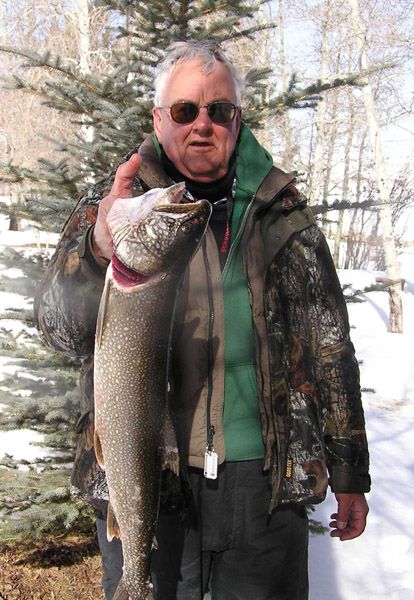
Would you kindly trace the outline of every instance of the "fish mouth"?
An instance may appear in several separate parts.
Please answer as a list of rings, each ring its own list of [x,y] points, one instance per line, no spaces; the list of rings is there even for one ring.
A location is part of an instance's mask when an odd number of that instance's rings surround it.
[[[191,218],[195,217],[200,211],[204,212],[206,200],[194,200],[190,201],[186,198],[187,201],[183,201],[184,194],[186,186],[184,182],[180,182],[170,187],[168,197],[166,198],[167,202],[159,205],[153,208],[153,212],[165,213],[174,219],[174,217],[179,218],[186,214]]]
[[[187,202],[181,202],[177,204],[175,203],[161,205],[154,208],[154,212],[160,212],[165,213],[174,218],[176,216],[177,218],[185,214],[191,215],[197,213],[204,208],[206,200],[197,200],[199,201]]]

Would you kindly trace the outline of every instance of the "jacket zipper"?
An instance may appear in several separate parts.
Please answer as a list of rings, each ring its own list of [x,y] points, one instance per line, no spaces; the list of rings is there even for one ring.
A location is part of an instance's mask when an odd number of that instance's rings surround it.
[[[246,222],[250,212],[251,207],[255,199],[255,195],[254,193],[246,209],[239,227],[235,238],[230,246],[229,252],[224,265],[222,273],[222,279],[223,279],[228,269],[230,263],[244,230]]]
[[[213,380],[212,381],[213,363],[213,346],[212,341],[213,337],[214,313],[214,304],[212,288],[211,271],[208,259],[206,247],[206,242],[204,237],[202,249],[203,249],[203,259],[206,273],[207,283],[208,304],[209,308],[208,325],[208,371],[207,382],[208,386],[207,397],[206,417],[207,433],[207,443],[206,445],[207,451],[212,451],[214,448],[213,440],[214,442],[215,429],[211,422],[211,412]],[[222,273],[222,279],[233,256],[241,237],[252,205],[255,199],[255,195],[253,195],[245,212],[235,238],[231,244],[229,251]]]

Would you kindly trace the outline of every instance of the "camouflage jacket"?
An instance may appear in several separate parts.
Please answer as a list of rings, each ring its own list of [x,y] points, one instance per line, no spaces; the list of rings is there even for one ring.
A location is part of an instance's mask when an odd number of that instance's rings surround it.
[[[265,455],[264,468],[269,470],[273,490],[271,509],[281,502],[318,502],[324,498],[329,478],[332,491],[357,493],[369,491],[368,455],[360,393],[358,366],[350,339],[346,306],[328,247],[303,198],[295,189],[292,177],[273,167],[256,194],[245,226],[241,245],[250,295],[255,336],[257,382]],[[96,463],[93,450],[93,354],[95,323],[106,268],[96,262],[91,250],[90,238],[102,192],[91,190],[78,204],[65,226],[60,243],[39,288],[35,305],[38,326],[48,344],[83,361],[81,376],[82,408],[78,425],[79,441],[72,477],[73,491],[95,505],[108,497],[104,475]],[[207,290],[211,283],[219,281],[220,270],[214,236],[208,232],[203,245],[189,266],[177,304],[176,328],[173,340],[172,381],[177,380],[172,404],[182,458],[188,464],[202,468],[207,436],[206,410],[215,429],[214,445],[221,462],[225,457],[222,423],[223,401],[223,374],[222,353],[216,352],[212,377],[208,377],[206,362],[207,329],[211,314]],[[143,164],[139,174],[142,188],[163,187],[171,184],[149,137],[140,148]],[[217,349],[222,346],[223,324],[219,286],[214,284],[214,344]],[[207,409],[208,380],[214,382]],[[206,274],[203,252],[207,254],[210,269]],[[187,366],[202,365],[198,370]]]

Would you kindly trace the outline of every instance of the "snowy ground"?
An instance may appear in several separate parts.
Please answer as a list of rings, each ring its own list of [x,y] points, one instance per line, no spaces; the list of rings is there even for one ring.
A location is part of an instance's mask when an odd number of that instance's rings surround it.
[[[353,339],[361,365],[361,382],[363,388],[375,390],[363,394],[371,456],[373,489],[368,497],[370,512],[367,530],[359,539],[343,543],[326,535],[312,537],[310,544],[310,600],[414,600],[414,543],[412,539],[414,485],[413,481],[414,461],[414,440],[411,432],[414,422],[414,353],[411,348],[414,326],[414,254],[404,256],[403,273],[407,281],[404,294],[404,335],[388,334],[388,301],[386,292],[369,293],[366,303],[348,305]],[[0,456],[6,452],[17,457],[33,458],[43,454],[43,450],[28,443],[39,439],[38,433],[23,431],[0,433]],[[374,282],[374,274],[362,272],[341,272],[342,283],[351,283],[360,290]],[[317,507],[315,517],[327,526],[336,507],[332,495],[325,502]],[[21,299],[0,291],[0,312],[7,306],[20,306]],[[11,368],[4,356],[0,358],[0,386],[3,374]],[[13,239],[6,239],[0,231],[0,244],[13,244]],[[0,278],[5,273],[0,264]]]
[[[348,305],[352,328],[352,336],[361,365],[361,383],[363,388],[371,388],[376,392],[363,394],[371,459],[372,492],[368,496],[370,511],[367,528],[362,537],[345,543],[327,536],[313,536],[310,543],[310,600],[414,600],[414,543],[412,538],[414,479],[414,440],[412,431],[414,423],[414,354],[412,350],[414,318],[414,259],[405,262],[405,276],[407,280],[404,296],[404,335],[388,334],[388,298],[385,292],[370,293],[366,303]],[[327,526],[336,507],[334,497],[330,494],[327,500],[316,508],[315,516]],[[353,282],[358,289],[371,283],[367,273],[341,272],[342,283]]]

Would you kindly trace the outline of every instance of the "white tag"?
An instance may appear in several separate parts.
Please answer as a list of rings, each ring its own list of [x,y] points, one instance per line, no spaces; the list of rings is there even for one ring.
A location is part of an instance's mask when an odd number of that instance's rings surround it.
[[[218,471],[218,457],[217,453],[211,450],[206,450],[205,454],[204,467],[204,476],[209,479],[216,479]]]

